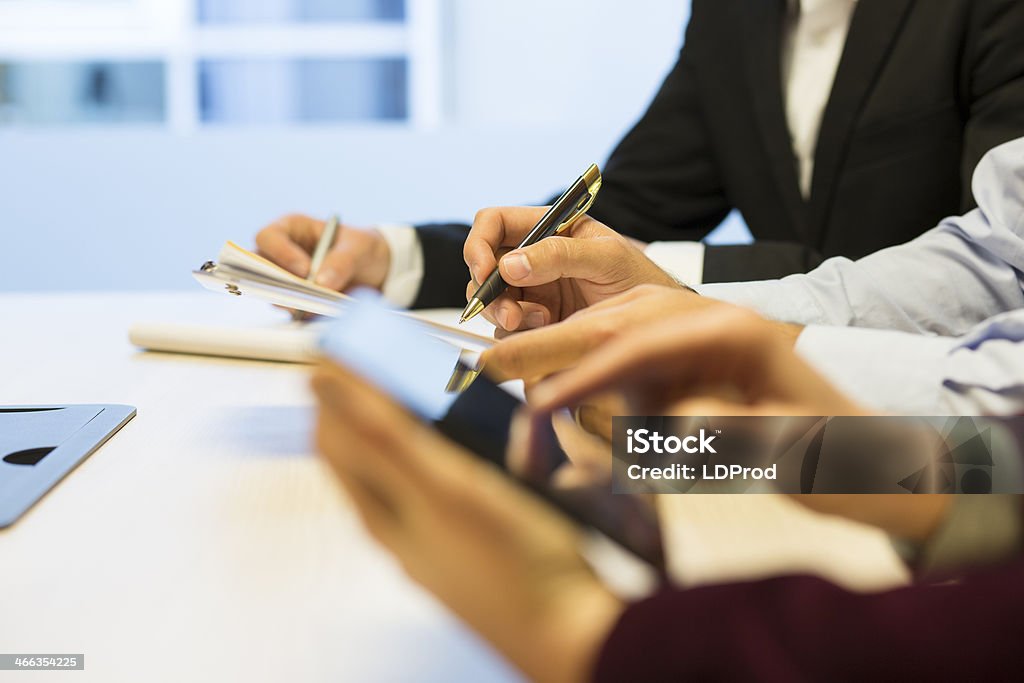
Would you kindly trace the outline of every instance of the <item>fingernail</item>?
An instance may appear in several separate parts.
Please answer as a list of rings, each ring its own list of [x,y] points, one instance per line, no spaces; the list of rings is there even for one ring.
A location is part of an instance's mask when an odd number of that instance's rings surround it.
[[[340,287],[339,277],[335,270],[329,269],[324,269],[316,276],[315,283],[321,286],[332,289],[339,289]]]
[[[525,325],[530,328],[537,328],[545,326],[545,317],[542,311],[531,311],[525,318]]]
[[[482,281],[478,270],[478,266],[476,263],[472,263],[469,267],[474,283],[478,283]]]
[[[521,280],[529,276],[532,269],[528,258],[522,254],[509,254],[503,260],[506,272],[512,279]]]
[[[502,308],[496,312],[496,318],[500,326],[505,329],[508,329],[508,311]]]

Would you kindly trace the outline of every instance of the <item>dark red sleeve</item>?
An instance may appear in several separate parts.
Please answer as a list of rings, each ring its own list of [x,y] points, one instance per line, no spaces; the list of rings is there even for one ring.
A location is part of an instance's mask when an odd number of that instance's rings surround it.
[[[1022,680],[1024,676],[1024,563],[977,574],[959,584],[915,586],[877,594],[854,594],[816,578],[797,577],[665,592],[628,607],[600,652],[593,679],[601,683],[698,680]]]

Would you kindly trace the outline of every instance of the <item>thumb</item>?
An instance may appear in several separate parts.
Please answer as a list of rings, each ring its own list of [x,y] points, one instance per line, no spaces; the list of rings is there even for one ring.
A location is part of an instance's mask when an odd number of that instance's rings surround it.
[[[510,284],[521,287],[538,286],[566,278],[580,279],[601,283],[608,283],[616,278],[615,273],[621,266],[624,257],[620,241],[614,238],[602,237],[590,239],[578,239],[556,236],[541,241],[533,245],[513,251],[503,257],[499,265],[502,276]]]

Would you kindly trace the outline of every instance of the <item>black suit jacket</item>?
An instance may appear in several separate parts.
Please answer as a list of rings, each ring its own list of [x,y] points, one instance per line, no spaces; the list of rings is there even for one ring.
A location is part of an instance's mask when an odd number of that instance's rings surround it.
[[[799,191],[798,170],[785,117],[780,58],[785,0],[695,0],[681,56],[643,117],[617,147],[604,168],[604,187],[590,214],[620,232],[644,240],[702,240],[733,208],[740,209],[756,241],[751,245],[706,248],[705,282],[763,280],[809,270],[832,255],[858,258],[885,247],[909,241],[947,216],[974,209],[970,183],[974,168],[988,149],[1024,135],[1024,0],[859,0],[819,134],[811,196],[806,202]],[[425,276],[417,307],[454,305],[464,300],[467,276],[460,257],[465,225],[419,227],[426,260]]]

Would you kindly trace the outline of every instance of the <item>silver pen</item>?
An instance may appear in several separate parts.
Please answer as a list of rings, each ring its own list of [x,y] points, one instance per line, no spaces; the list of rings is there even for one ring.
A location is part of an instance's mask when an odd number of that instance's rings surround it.
[[[306,279],[309,282],[314,282],[319,273],[327,254],[334,243],[340,223],[339,217],[335,214],[330,217],[321,235],[312,255],[310,269]],[[297,321],[305,319],[305,312],[295,310],[292,314],[293,319]]]
[[[338,215],[331,215],[317,244],[312,255],[309,275],[307,277],[307,281],[314,281],[319,273],[328,252],[333,245],[335,240],[340,221]]]

